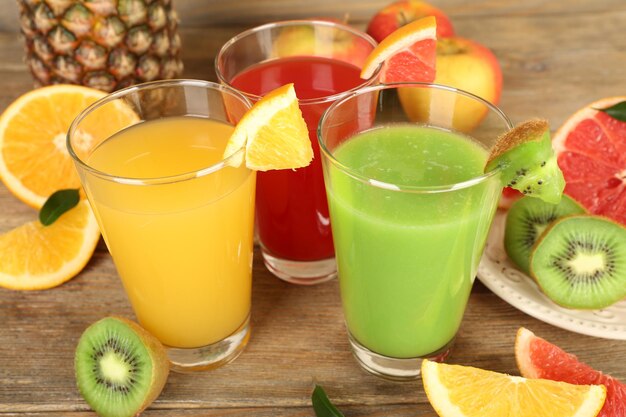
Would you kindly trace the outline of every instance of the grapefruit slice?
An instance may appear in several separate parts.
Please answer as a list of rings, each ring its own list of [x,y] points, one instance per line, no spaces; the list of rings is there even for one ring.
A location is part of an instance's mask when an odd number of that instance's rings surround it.
[[[527,378],[541,378],[581,385],[598,384],[604,385],[607,390],[607,396],[603,407],[597,417],[626,416],[626,385],[613,377],[604,374],[579,361],[577,357],[564,351],[558,347],[537,336],[529,330],[523,327],[518,330],[515,345],[515,354],[518,367],[522,375]]]
[[[431,82],[435,80],[436,44],[436,20],[434,16],[428,16],[401,27],[385,38],[369,55],[364,63],[360,77],[368,80],[382,63],[382,68],[380,72],[380,82],[384,83],[403,82]]]
[[[563,172],[566,182],[565,193],[580,202],[590,213],[607,216],[626,226],[626,122],[622,122],[596,109],[603,109],[626,100],[626,96],[601,99],[583,108],[574,114],[562,125],[554,136],[553,143],[557,157],[558,164]]]

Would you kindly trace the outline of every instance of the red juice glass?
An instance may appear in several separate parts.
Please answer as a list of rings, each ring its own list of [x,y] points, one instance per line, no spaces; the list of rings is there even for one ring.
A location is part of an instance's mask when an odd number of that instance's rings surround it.
[[[215,64],[218,80],[238,90],[254,103],[266,93],[287,83],[294,83],[301,110],[306,121],[314,154],[313,162],[307,167],[299,169],[261,172],[257,173],[256,210],[256,222],[259,241],[265,266],[276,276],[291,283],[310,285],[326,281],[336,276],[336,267],[328,208],[322,173],[319,147],[316,137],[317,126],[322,113],[334,102],[345,94],[375,83],[378,77],[378,70],[368,81],[360,78],[360,70],[366,58],[376,45],[375,41],[365,33],[340,23],[312,20],[295,20],[267,24],[245,31],[226,42],[217,55]]]

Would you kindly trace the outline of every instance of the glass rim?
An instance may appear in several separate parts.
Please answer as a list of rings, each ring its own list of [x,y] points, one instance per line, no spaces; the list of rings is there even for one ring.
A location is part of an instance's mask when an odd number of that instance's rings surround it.
[[[489,111],[495,113],[504,123],[506,127],[503,133],[512,129],[513,125],[508,117],[499,107],[476,95],[457,88],[439,84],[423,82],[400,82],[396,83],[380,84],[374,86],[366,87],[346,95],[332,104],[321,116],[317,129],[317,138],[321,153],[331,163],[347,175],[365,184],[379,188],[395,191],[427,194],[448,192],[468,188],[482,183],[497,175],[501,172],[501,168],[497,167],[490,171],[464,181],[436,186],[414,186],[391,183],[374,179],[360,173],[336,159],[333,154],[327,147],[322,137],[322,126],[334,110],[346,102],[367,93],[404,87],[414,87],[431,88],[465,96],[486,106]]]
[[[260,32],[280,27],[296,26],[300,25],[319,26],[329,27],[344,30],[366,41],[374,48],[379,44],[368,34],[346,24],[324,20],[314,19],[292,19],[268,23],[263,24],[246,30],[234,36],[222,45],[215,58],[214,62],[214,66],[218,81],[236,90],[244,95],[249,99],[253,101],[258,101],[262,96],[245,92],[238,89],[231,84],[225,77],[220,68],[219,64],[225,52],[237,42],[244,38]],[[298,100],[300,105],[312,105],[335,101],[344,95],[371,85],[377,79],[382,67],[382,62],[370,77],[358,85],[348,90],[330,95],[321,97]]]
[[[77,155],[72,145],[72,137],[82,121],[95,110],[107,104],[136,92],[180,86],[196,87],[208,90],[218,90],[240,100],[247,110],[251,108],[252,104],[245,96],[233,88],[214,82],[192,79],[171,79],[154,81],[133,85],[108,94],[91,104],[80,112],[72,122],[66,135],[66,147],[74,162],[90,173],[106,180],[123,184],[134,185],[154,185],[174,183],[205,176],[228,166],[232,166],[230,162],[245,152],[245,144],[230,156],[210,165],[195,170],[172,175],[153,177],[130,177],[115,175],[94,168]]]

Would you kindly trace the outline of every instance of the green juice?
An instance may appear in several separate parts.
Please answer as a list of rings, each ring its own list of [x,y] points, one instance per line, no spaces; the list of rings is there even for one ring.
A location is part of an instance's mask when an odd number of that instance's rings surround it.
[[[481,145],[462,135],[430,127],[410,125],[390,125],[362,133],[347,140],[333,152],[335,159],[364,178],[355,178],[332,163],[326,163],[327,188],[345,319],[351,335],[363,346],[382,355],[398,358],[412,358],[432,354],[452,341],[459,328],[501,189],[499,175],[486,177],[470,185],[451,187],[482,175],[487,153]],[[437,192],[428,192],[415,187],[441,187]]]

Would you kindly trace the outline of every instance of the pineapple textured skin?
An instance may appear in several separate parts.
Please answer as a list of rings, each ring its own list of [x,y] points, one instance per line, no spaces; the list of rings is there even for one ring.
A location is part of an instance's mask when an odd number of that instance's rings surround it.
[[[62,83],[80,84],[108,92],[138,83],[156,80],[177,78],[182,74],[183,66],[180,56],[181,44],[177,29],[179,20],[170,0],[17,0],[20,10],[21,31],[25,39],[26,61],[38,86]]]

